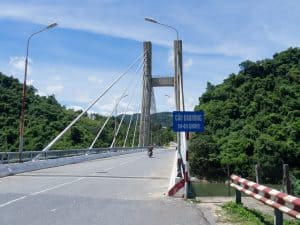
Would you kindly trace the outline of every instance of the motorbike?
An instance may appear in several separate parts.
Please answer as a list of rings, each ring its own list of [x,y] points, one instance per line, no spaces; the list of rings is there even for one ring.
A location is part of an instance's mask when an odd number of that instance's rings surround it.
[[[150,159],[153,155],[153,147],[149,147],[148,150],[148,155]]]

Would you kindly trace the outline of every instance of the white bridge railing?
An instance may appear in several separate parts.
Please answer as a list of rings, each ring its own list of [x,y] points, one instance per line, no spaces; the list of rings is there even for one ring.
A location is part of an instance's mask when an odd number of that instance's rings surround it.
[[[83,155],[96,154],[112,152],[121,152],[130,150],[134,148],[93,148],[95,149],[74,149],[62,150],[40,151],[24,151],[22,154],[22,162],[31,161],[37,156],[39,155],[39,160],[43,160],[59,158],[76,156]],[[0,152],[0,164],[18,163],[20,158],[20,153],[18,152]],[[138,147],[135,147],[134,149],[138,149]]]

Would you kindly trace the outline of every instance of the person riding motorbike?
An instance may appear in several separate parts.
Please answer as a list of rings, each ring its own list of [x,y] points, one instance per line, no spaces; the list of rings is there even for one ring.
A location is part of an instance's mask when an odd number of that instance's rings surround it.
[[[151,157],[152,157],[153,153],[153,147],[154,146],[150,145],[148,147],[148,156]]]

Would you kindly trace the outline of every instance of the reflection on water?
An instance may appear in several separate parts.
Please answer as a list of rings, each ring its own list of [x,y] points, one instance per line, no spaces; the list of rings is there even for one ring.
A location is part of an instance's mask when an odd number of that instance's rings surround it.
[[[224,183],[206,183],[192,182],[191,184],[193,195],[194,197],[209,196],[233,196],[234,194],[234,190],[231,188],[229,189],[228,185]]]
[[[228,187],[228,184],[222,183],[208,183],[196,182],[192,182],[191,185],[192,190],[193,194],[192,197],[217,196],[234,196],[235,192],[235,189],[231,188]],[[281,185],[264,185],[275,189],[276,189],[280,191],[281,187]]]

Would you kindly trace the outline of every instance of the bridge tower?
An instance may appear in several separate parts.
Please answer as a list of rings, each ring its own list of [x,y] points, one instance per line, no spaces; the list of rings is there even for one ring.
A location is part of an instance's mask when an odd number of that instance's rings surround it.
[[[149,146],[150,142],[150,111],[153,94],[153,87],[174,87],[175,91],[175,96],[176,110],[181,110],[181,105],[183,105],[183,99],[180,99],[180,92],[182,89],[182,41],[177,39],[174,43],[174,66],[175,72],[173,76],[166,76],[152,77],[152,46],[151,42],[143,42],[144,53],[143,76],[143,88],[141,110],[140,124],[139,137],[139,147]],[[177,142],[179,142],[179,138],[177,138]],[[177,145],[180,146],[180,143]]]

